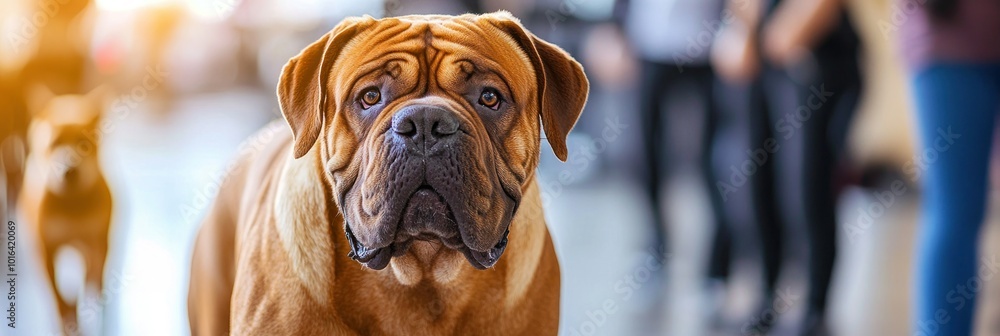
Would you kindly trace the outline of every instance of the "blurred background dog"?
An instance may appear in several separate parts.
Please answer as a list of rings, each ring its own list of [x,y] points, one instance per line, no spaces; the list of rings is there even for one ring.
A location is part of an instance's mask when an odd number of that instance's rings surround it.
[[[39,240],[42,260],[55,298],[64,331],[69,334],[78,334],[77,305],[81,293],[100,291],[103,287],[104,266],[108,250],[108,239],[112,209],[112,197],[99,163],[99,123],[104,104],[103,90],[99,88],[86,95],[66,95],[54,96],[44,88],[36,88],[32,98],[33,117],[28,133],[30,147],[19,208],[23,218]],[[77,284],[78,294],[60,287],[56,279],[65,274],[56,274],[57,258],[62,250],[72,248],[82,257],[84,278],[83,284]]]

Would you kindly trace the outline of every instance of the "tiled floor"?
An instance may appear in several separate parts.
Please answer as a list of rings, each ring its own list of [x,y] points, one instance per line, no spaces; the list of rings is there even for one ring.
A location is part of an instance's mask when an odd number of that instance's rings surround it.
[[[106,287],[104,329],[108,335],[187,335],[185,298],[191,243],[202,213],[214,194],[215,180],[243,138],[277,115],[270,99],[253,92],[231,92],[185,99],[173,106],[171,114],[159,115],[139,109],[122,119],[115,132],[107,135],[103,161],[116,197],[112,256],[106,272],[108,278],[119,278]],[[581,182],[563,186],[547,203],[547,215],[563,270],[562,335],[626,335],[639,334],[699,335],[710,334],[705,317],[707,303],[702,297],[702,279],[710,234],[705,192],[694,174],[682,170],[670,183],[669,209],[674,251],[667,256],[668,268],[665,279],[647,261],[654,252],[647,249],[649,215],[639,186],[622,176],[581,173]],[[911,197],[894,206],[855,243],[844,239],[835,280],[831,317],[838,335],[906,335],[909,298],[910,265],[917,200]],[[39,335],[54,329],[48,290],[28,255],[20,261],[25,269],[20,290],[18,335]],[[754,299],[756,273],[753,263],[739,263],[731,288],[729,314],[733,321],[723,336],[736,333]],[[848,216],[872,199],[869,193],[856,190],[847,193],[841,212]],[[802,293],[801,271],[793,268],[782,282],[794,293]],[[554,180],[560,166],[549,163],[539,174],[543,189]],[[786,314],[776,331],[782,334],[794,330],[795,304],[792,313]],[[31,238],[20,232],[22,257],[32,250]],[[992,254],[997,250],[995,224],[988,232]],[[983,315],[998,316],[995,303],[986,303]],[[984,297],[995,297],[1000,284],[990,283]],[[84,327],[93,330],[100,322],[88,321]]]

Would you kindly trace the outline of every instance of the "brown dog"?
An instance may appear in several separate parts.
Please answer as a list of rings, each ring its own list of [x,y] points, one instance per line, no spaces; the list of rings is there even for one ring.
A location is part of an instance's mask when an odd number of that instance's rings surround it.
[[[286,64],[278,88],[279,101],[292,133],[279,132],[255,154],[242,156],[221,191],[196,241],[189,294],[189,315],[194,335],[272,335],[557,334],[560,287],[559,267],[542,213],[540,192],[535,180],[542,126],[557,157],[566,159],[566,136],[577,120],[587,99],[588,83],[580,65],[560,49],[529,34],[512,15],[502,12],[477,16],[413,16],[375,20],[369,17],[347,19]]]
[[[108,249],[108,237],[112,207],[111,195],[99,166],[96,133],[103,103],[99,89],[87,95],[65,95],[52,98],[35,98],[37,109],[28,131],[29,147],[26,172],[18,206],[23,217],[40,241],[41,253],[62,320],[64,330],[74,335],[78,327],[76,316],[76,304],[67,302],[58,291],[55,280],[55,253],[62,247],[73,247],[82,255],[85,264],[86,284],[102,289],[104,265]]]

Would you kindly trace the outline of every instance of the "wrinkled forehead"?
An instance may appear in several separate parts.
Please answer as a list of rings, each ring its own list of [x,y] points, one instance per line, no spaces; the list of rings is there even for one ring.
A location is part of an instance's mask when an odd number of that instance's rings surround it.
[[[509,34],[504,32],[487,19],[480,18],[474,15],[452,16],[438,16],[418,15],[383,19],[379,20],[347,44],[333,67],[338,79],[356,78],[371,71],[386,67],[403,66],[425,68],[436,67],[443,63],[462,66],[470,65],[479,70],[493,72],[525,84],[533,83],[534,73],[528,56]]]

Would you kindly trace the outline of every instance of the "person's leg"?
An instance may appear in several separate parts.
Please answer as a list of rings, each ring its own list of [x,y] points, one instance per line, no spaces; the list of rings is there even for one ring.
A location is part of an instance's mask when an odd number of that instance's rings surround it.
[[[700,168],[703,180],[710,199],[713,216],[714,232],[709,260],[708,279],[724,282],[728,279],[731,267],[732,243],[731,233],[732,229],[727,222],[722,194],[716,191],[716,183],[719,179],[714,170],[712,158],[715,138],[718,131],[718,123],[719,113],[713,92],[714,88],[714,73],[708,65],[689,69],[694,86],[701,102],[704,124],[700,152]]]
[[[769,301],[776,291],[776,284],[781,272],[784,249],[784,224],[780,214],[780,205],[775,177],[775,169],[777,164],[776,155],[768,149],[771,142],[778,143],[769,114],[774,105],[769,103],[764,80],[760,79],[755,82],[751,89],[750,116],[749,121],[751,129],[751,150],[758,149],[764,149],[769,156],[764,163],[757,168],[757,172],[750,177],[754,220],[758,229],[763,267],[764,298]]]
[[[835,129],[834,121],[854,112],[860,87],[860,77],[856,75],[858,69],[850,64],[840,64],[831,68],[841,69],[838,81],[829,81],[831,85],[824,85],[820,80],[808,88],[803,87],[800,97],[800,109],[809,109],[811,117],[803,123],[803,138],[801,195],[804,204],[803,213],[806,225],[809,253],[809,284],[806,328],[823,328],[828,299],[828,294],[836,259],[837,237],[837,227],[836,214],[838,197],[834,188],[835,170],[843,154],[836,150],[843,147],[839,144],[834,143],[840,134],[847,131]],[[837,123],[841,126],[846,126],[850,123]],[[832,96],[826,97],[826,90]]]
[[[673,67],[660,63],[648,61],[642,61],[643,73],[640,85],[640,115],[644,152],[644,162],[646,163],[645,180],[646,193],[652,210],[653,243],[655,248],[665,252],[668,239],[663,217],[661,191],[661,183],[663,143],[663,132],[662,125],[663,103],[668,84],[667,71],[672,71]]]
[[[758,164],[755,171],[749,175],[752,209],[754,220],[758,233],[762,263],[762,298],[750,319],[751,324],[740,329],[742,333],[767,334],[778,319],[774,305],[777,281],[782,271],[785,245],[784,238],[784,218],[781,213],[782,209],[780,199],[779,186],[775,177],[778,169],[778,155],[784,151],[781,138],[776,136],[776,129],[771,117],[777,110],[773,81],[775,80],[773,71],[764,70],[760,79],[756,80],[751,87],[749,113],[750,141],[745,150],[758,158],[746,158]]]
[[[903,169],[914,178],[921,178],[923,183],[923,218],[918,240],[917,262],[915,331],[925,334],[948,335],[971,335],[977,288],[981,290],[982,280],[978,276],[977,244],[981,225],[984,218],[988,181],[988,163],[996,113],[1000,107],[1000,86],[996,77],[997,69],[992,67],[992,78],[988,66],[934,65],[916,74],[912,81],[912,86],[921,142],[915,162]]]

